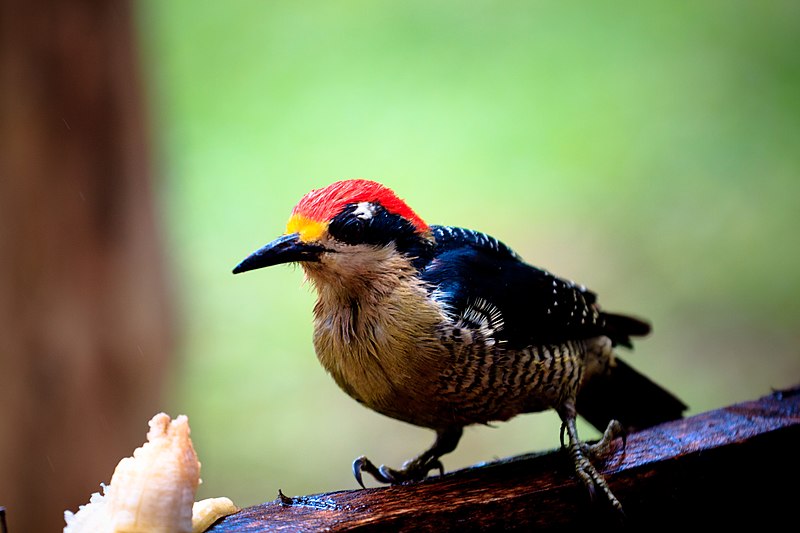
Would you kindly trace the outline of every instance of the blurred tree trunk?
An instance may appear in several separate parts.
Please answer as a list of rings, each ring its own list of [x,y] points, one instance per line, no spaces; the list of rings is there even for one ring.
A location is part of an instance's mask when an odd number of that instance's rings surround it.
[[[6,506],[9,531],[58,531],[64,526],[63,510],[75,510],[109,479],[117,462],[140,445],[150,417],[160,408],[160,392],[171,344],[170,306],[153,200],[144,108],[137,61],[132,5],[123,1],[0,0],[0,505]]]

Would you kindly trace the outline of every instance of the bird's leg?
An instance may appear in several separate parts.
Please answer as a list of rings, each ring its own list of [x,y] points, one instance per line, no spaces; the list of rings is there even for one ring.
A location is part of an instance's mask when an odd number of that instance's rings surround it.
[[[562,420],[562,445],[564,431],[566,431],[568,438],[567,450],[574,466],[577,475],[589,492],[593,499],[598,489],[602,492],[612,507],[622,513],[622,505],[612,492],[605,479],[597,470],[586,456],[607,452],[610,448],[610,442],[618,435],[618,431],[622,429],[618,422],[612,420],[603,437],[597,444],[589,446],[579,439],[576,427],[576,414],[573,402],[567,402],[557,410]]]
[[[442,475],[445,469],[439,459],[442,455],[454,451],[462,435],[462,427],[451,427],[437,431],[436,439],[433,445],[414,459],[405,462],[400,470],[396,470],[383,465],[376,467],[365,455],[356,459],[353,464],[353,473],[358,483],[363,487],[362,472],[367,472],[381,483],[398,484],[409,481],[420,481],[426,478],[430,470],[438,469]]]

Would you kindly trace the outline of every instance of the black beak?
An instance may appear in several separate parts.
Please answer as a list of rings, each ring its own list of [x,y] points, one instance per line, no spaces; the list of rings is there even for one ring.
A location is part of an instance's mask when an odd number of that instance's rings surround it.
[[[300,242],[299,233],[292,233],[280,237],[252,253],[236,266],[233,270],[233,275],[252,270],[284,263],[304,261],[319,261],[320,254],[325,251],[324,247],[314,244]]]

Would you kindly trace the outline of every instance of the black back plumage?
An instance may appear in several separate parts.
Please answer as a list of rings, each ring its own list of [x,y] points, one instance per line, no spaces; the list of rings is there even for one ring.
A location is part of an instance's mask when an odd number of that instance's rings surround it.
[[[608,313],[601,310],[594,293],[582,286],[555,276],[549,272],[526,263],[510,248],[493,237],[473,230],[442,226],[431,226],[436,243],[432,253],[421,266],[420,277],[429,283],[437,298],[444,301],[455,320],[469,314],[471,308],[503,325],[494,332],[494,337],[512,350],[534,346],[553,345],[605,335],[618,345],[631,346],[630,336],[646,335],[650,330],[649,324],[630,316]],[[617,358],[614,371],[602,376],[596,376],[580,391],[577,401],[578,412],[602,432],[612,418],[620,421],[627,430],[639,429],[679,418],[687,407],[682,401]]]
[[[485,302],[497,309],[503,317],[503,326],[496,336],[512,349],[536,345],[556,344],[567,341],[607,335],[617,344],[630,345],[629,335],[647,334],[650,326],[634,318],[603,313],[596,302],[596,295],[584,287],[555,276],[547,271],[526,263],[510,248],[493,237],[473,230],[446,226],[431,226],[436,245],[429,257],[420,266],[420,277],[426,282],[455,317],[462,316],[468,308],[478,302]]]

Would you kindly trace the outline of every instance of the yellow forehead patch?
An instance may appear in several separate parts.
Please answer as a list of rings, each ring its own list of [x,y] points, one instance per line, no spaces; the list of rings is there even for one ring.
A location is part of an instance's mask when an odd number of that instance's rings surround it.
[[[299,214],[293,214],[287,223],[286,233],[299,233],[301,242],[311,242],[318,241],[327,230],[327,223],[316,221]]]

